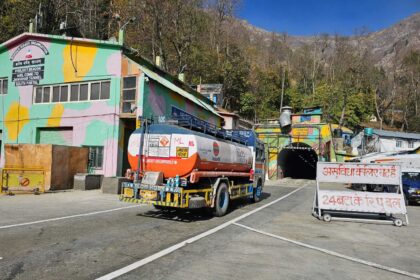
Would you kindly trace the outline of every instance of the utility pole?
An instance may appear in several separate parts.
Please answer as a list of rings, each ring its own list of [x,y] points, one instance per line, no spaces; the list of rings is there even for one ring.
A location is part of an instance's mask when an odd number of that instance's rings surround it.
[[[285,66],[283,66],[285,65],[281,66],[283,71],[282,76],[282,84],[281,93],[280,108],[280,113],[283,107],[284,90],[285,78]]]

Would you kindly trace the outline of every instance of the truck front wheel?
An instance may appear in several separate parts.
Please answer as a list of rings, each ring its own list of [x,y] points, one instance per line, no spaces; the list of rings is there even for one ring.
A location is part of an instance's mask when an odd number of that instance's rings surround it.
[[[221,183],[218,188],[216,193],[216,197],[214,209],[214,215],[218,217],[224,216],[226,214],[229,204],[229,196],[228,189],[226,183]]]

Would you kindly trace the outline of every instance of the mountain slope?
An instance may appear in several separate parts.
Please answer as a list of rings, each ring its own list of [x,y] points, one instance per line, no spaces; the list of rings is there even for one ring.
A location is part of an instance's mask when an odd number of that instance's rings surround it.
[[[397,66],[404,56],[411,50],[420,50],[420,13],[417,13],[393,25],[380,31],[370,33],[366,35],[346,37],[354,44],[361,43],[363,47],[370,50],[376,65],[383,68],[388,71],[392,71],[395,63]],[[273,36],[280,38],[284,35],[278,33],[274,33],[254,26],[243,20],[236,20],[234,24],[238,27],[247,32],[251,42],[265,42],[268,46]],[[312,44],[318,38],[314,36],[299,36],[287,35],[287,42],[292,49],[296,49],[305,44]],[[334,39],[334,35],[327,35],[332,47]]]

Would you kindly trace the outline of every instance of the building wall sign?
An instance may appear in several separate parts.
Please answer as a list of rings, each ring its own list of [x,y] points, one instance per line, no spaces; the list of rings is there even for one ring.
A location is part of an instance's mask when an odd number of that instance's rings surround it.
[[[28,40],[28,41],[22,44],[18,47],[16,49],[13,53],[10,59],[10,60],[14,60],[14,59],[19,52],[26,47],[34,46],[37,47],[43,51],[45,55],[48,55],[49,53],[47,47],[40,42],[38,41],[32,40]],[[27,55],[28,57],[28,54]]]
[[[40,80],[44,78],[44,65],[40,65],[38,66],[34,66],[18,68],[14,68],[12,74],[12,81],[15,82],[15,86],[17,86],[38,85]]]
[[[12,80],[15,84],[15,86],[19,86],[38,85],[40,80],[44,78],[44,68],[45,58],[33,58],[32,47],[37,47],[42,51],[44,55],[48,55],[49,53],[47,48],[40,42],[33,40],[29,40],[16,48],[11,57],[11,61],[16,57],[18,53],[24,49],[26,49],[25,60],[13,61]]]

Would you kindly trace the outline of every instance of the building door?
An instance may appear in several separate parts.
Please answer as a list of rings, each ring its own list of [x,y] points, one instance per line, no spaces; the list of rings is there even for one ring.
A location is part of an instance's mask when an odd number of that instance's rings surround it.
[[[127,152],[128,147],[128,143],[130,135],[131,135],[136,128],[134,127],[136,126],[135,119],[124,119],[123,123],[124,125],[124,136],[123,157],[122,170],[122,174],[120,175],[124,176],[127,169],[131,167],[130,166],[128,160],[128,150]]]
[[[40,144],[46,144],[65,145],[69,146],[73,145],[73,128],[71,127],[61,127],[57,128],[40,128],[38,129],[37,138],[37,143]]]
[[[324,155],[324,159],[326,162],[330,162],[331,160],[330,152],[331,150],[331,141],[327,141],[329,142],[326,142],[325,146]]]

